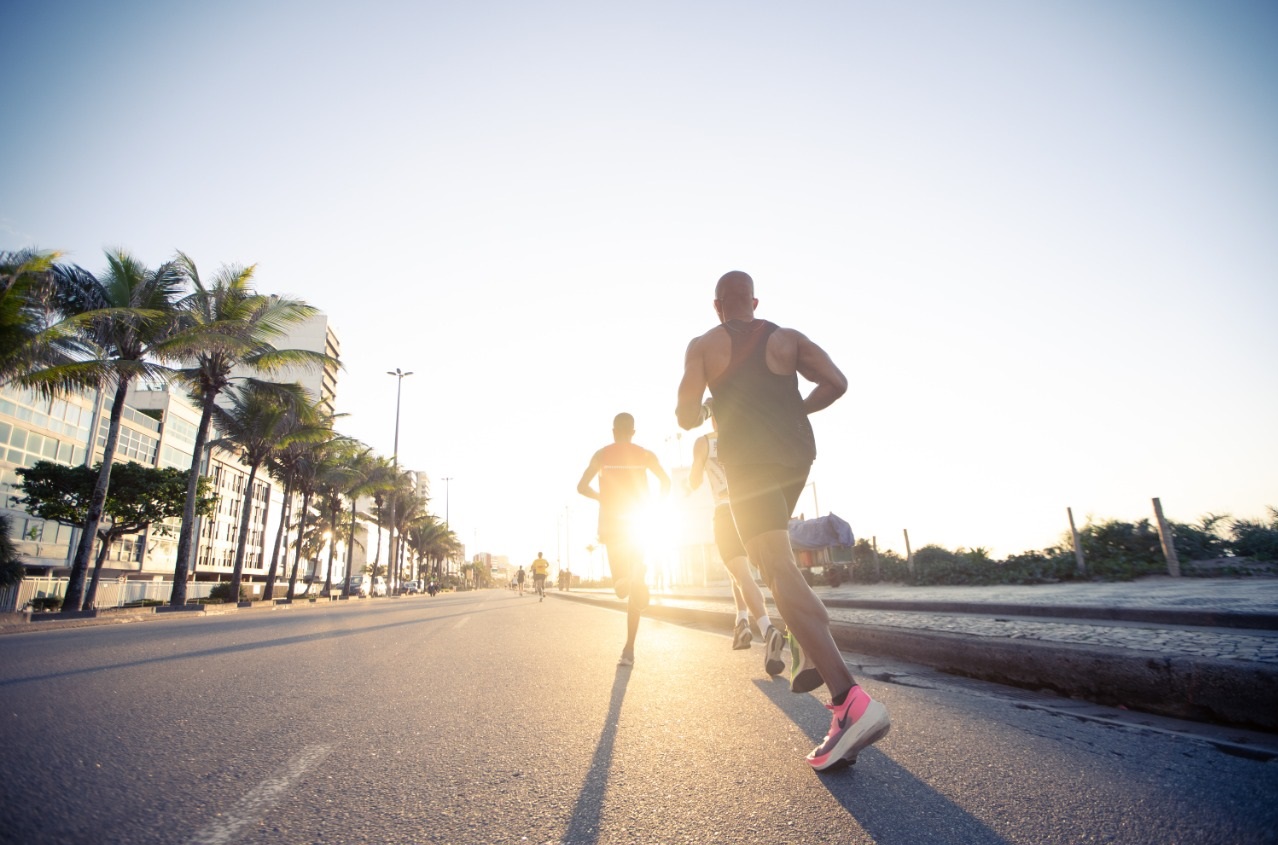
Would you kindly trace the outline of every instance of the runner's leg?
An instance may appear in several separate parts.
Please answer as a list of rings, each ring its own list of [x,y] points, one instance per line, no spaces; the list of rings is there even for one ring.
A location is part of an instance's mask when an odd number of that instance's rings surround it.
[[[760,562],[779,610],[803,650],[815,664],[833,699],[840,700],[853,685],[853,679],[829,630],[829,617],[823,604],[810,588],[795,562],[787,530],[765,532],[746,543],[751,558]]]

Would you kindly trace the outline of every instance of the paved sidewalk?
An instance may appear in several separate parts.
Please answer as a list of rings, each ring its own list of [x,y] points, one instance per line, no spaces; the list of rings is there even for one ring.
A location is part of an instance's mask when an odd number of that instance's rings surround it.
[[[828,608],[836,641],[845,652],[898,658],[957,674],[1175,717],[1278,731],[1278,578],[1213,579],[1153,577],[1131,582],[979,587],[912,587],[901,585],[848,585],[814,588]],[[727,585],[654,593],[649,615],[698,620],[730,629],[733,610]],[[586,590],[556,595],[620,605],[608,590]]]

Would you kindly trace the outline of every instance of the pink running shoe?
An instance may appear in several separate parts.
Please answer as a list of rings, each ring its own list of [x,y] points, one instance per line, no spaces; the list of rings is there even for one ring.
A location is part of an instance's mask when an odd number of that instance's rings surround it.
[[[842,762],[854,763],[860,751],[886,736],[890,729],[890,721],[887,710],[882,704],[874,700],[859,686],[853,686],[842,705],[826,705],[833,715],[829,731],[822,743],[807,756],[807,760],[814,769],[822,771]]]

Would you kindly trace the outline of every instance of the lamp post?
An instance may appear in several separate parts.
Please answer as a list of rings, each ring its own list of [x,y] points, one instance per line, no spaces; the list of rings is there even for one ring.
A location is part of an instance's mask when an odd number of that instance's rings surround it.
[[[390,543],[390,557],[387,568],[387,584],[394,589],[393,572],[398,569],[398,551],[396,525],[396,506],[397,490],[392,489],[390,500],[390,522],[391,526]],[[396,484],[398,483],[398,443],[402,379],[413,374],[397,368],[393,371],[387,371],[387,374],[397,377],[397,387],[393,455],[393,465]]]
[[[450,500],[450,483],[453,477],[444,477],[446,488],[446,502],[445,525],[446,532],[449,530],[450,522],[449,518]],[[449,569],[451,572],[452,562],[451,557],[447,562]]]
[[[818,519],[821,515],[819,507],[819,503],[817,497],[817,490],[816,481],[806,483],[805,490],[809,487],[812,487],[814,508],[816,512],[815,517]]]

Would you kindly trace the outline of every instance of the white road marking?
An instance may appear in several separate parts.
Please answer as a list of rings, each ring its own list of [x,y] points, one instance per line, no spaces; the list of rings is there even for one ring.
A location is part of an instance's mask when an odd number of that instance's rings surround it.
[[[246,826],[253,823],[280,800],[287,791],[307,770],[325,757],[331,751],[330,746],[307,746],[273,775],[251,790],[232,808],[220,816],[218,820],[199,832],[188,841],[188,845],[229,845]]]

